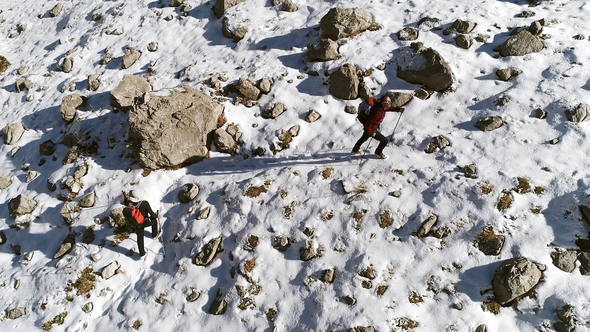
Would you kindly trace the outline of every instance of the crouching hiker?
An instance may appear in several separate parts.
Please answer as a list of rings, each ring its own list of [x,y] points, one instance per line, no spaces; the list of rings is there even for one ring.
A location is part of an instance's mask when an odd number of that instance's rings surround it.
[[[151,230],[152,238],[156,238],[159,234],[158,225],[159,214],[154,213],[149,203],[146,201],[138,199],[133,190],[130,190],[129,194],[123,191],[125,205],[127,205],[123,210],[123,214],[136,233],[139,252],[142,257],[146,254],[144,247],[144,228],[150,226],[151,226]]]
[[[388,139],[381,134],[378,130],[380,125],[384,118],[386,112],[398,112],[403,113],[405,109],[400,107],[393,107],[391,104],[391,99],[388,95],[384,95],[379,100],[372,98],[367,99],[367,103],[371,106],[369,113],[363,121],[359,115],[359,120],[363,123],[364,129],[363,134],[353,148],[352,155],[360,155],[360,149],[362,144],[370,137],[377,139],[380,143],[374,152],[376,156],[381,159],[386,159],[387,155],[383,154],[383,150],[388,143]]]

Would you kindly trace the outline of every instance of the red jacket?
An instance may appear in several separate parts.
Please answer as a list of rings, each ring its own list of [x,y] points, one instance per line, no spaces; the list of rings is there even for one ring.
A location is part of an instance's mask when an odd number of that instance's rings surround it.
[[[402,112],[404,108],[389,106],[384,108],[382,104],[375,98],[367,98],[367,103],[371,106],[371,110],[364,125],[364,131],[370,134],[374,133],[379,127],[385,116],[385,113],[393,111],[396,112]]]

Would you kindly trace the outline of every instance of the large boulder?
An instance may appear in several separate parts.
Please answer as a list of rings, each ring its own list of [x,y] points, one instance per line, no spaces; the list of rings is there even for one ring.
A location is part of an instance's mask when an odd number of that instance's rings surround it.
[[[144,78],[133,75],[125,75],[117,87],[110,92],[110,101],[112,106],[124,110],[129,110],[133,105],[135,98],[143,95],[152,90],[150,83]]]
[[[14,198],[9,201],[8,206],[9,211],[10,215],[15,217],[28,214],[32,212],[35,208],[37,206],[37,202],[33,200],[22,194]]]
[[[358,97],[358,93],[359,85],[360,81],[357,74],[357,70],[355,66],[351,64],[345,64],[336,71],[330,75],[330,87],[329,89],[330,93],[336,97],[349,100],[354,99]]]
[[[540,281],[543,275],[537,264],[525,257],[517,257],[505,261],[496,271],[492,282],[495,300],[502,305],[506,304],[527,293],[535,287]]]
[[[224,12],[231,7],[232,7],[242,2],[247,1],[245,0],[216,0],[216,2],[214,8],[214,12],[217,17],[220,18],[224,15]]]
[[[454,74],[449,66],[439,53],[431,48],[425,48],[421,42],[412,43],[410,47],[403,48],[400,52],[400,56],[397,60],[398,70],[398,77],[410,83],[421,84],[429,89],[437,91],[442,91],[448,89],[452,85],[454,78]]]
[[[63,98],[60,107],[60,111],[63,122],[70,123],[75,119],[76,113],[77,108],[85,106],[87,99],[79,94],[73,94],[67,96]]]
[[[130,148],[135,151],[142,167],[149,169],[175,168],[190,164],[208,157],[209,153],[209,145],[213,132],[217,129],[218,121],[223,112],[223,107],[208,96],[187,87],[186,90],[174,90],[145,95],[142,101],[129,114],[129,138]]]
[[[14,123],[4,127],[2,130],[3,140],[4,138],[4,143],[8,145],[16,144],[20,139],[24,133],[26,129],[22,123]]]
[[[336,59],[340,57],[339,51],[339,47],[338,43],[328,38],[324,38],[317,43],[311,43],[307,45],[307,56],[310,61],[328,61]]]
[[[357,8],[333,8],[320,20],[320,27],[323,32],[325,37],[335,40],[352,37],[370,28],[374,25],[374,20],[372,14],[367,9]]]
[[[527,30],[524,30],[516,35],[511,37],[505,42],[496,48],[494,50],[499,52],[503,57],[510,56],[522,56],[527,54],[534,53],[541,51],[545,47],[542,41],[539,37],[532,34]]]

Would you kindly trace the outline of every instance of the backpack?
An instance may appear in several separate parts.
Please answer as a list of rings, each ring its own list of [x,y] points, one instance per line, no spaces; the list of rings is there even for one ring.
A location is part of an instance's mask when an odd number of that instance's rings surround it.
[[[144,221],[144,217],[141,213],[136,207],[132,206],[128,206],[123,209],[123,214],[133,227],[138,227],[142,225]]]
[[[366,109],[368,110],[359,110],[357,114],[357,119],[360,123],[364,125],[367,119],[370,112],[370,109]]]

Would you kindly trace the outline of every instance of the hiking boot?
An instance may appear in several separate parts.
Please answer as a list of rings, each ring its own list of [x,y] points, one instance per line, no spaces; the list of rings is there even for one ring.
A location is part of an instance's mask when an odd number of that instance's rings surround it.
[[[353,151],[352,150],[351,155],[356,156],[357,156],[361,154],[360,151]]]
[[[379,159],[387,159],[388,157],[388,156],[382,153],[378,154],[376,152],[375,156]]]

